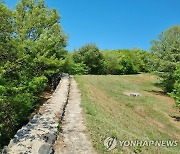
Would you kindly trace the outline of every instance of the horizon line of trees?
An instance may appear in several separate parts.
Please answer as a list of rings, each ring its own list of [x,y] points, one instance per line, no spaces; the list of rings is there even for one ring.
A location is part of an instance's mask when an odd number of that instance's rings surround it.
[[[102,51],[95,45],[97,44],[88,44],[79,48],[79,49],[69,53],[68,54],[65,61],[64,69],[67,73],[72,74],[82,74],[105,75],[109,74],[116,75],[132,74],[136,74],[140,72],[149,72],[151,71],[151,67],[150,67],[152,59],[153,54],[144,50],[136,49],[128,50],[130,49],[109,50],[102,50]]]
[[[151,40],[152,47],[151,48],[151,52],[146,51],[138,49],[131,50],[127,49],[119,50],[106,50],[100,51],[98,47],[94,44],[88,44],[81,47],[73,52],[68,54],[65,61],[65,65],[64,70],[71,74],[86,74],[105,75],[110,74],[114,75],[135,74],[142,72],[152,72],[159,76],[161,81],[160,85],[166,93],[172,97],[176,100],[176,106],[180,107],[180,25],[174,25],[166,30],[166,31],[159,34],[159,40]]]

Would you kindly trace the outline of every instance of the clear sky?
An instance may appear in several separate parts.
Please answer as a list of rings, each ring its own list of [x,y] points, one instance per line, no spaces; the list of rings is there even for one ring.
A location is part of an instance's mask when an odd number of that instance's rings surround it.
[[[96,43],[100,49],[129,49],[134,47],[138,47],[142,49],[149,50],[150,46],[150,41],[153,39],[157,39],[159,33],[176,24],[180,24],[180,0],[46,0],[46,2],[50,8],[56,8],[62,17],[61,20],[62,27],[65,33],[69,35],[68,45],[67,49],[72,50],[88,43]],[[6,0],[6,4],[11,8],[14,8],[18,0]]]

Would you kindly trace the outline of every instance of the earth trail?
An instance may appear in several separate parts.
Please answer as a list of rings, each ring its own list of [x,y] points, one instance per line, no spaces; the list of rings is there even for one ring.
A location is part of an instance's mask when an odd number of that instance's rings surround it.
[[[83,122],[83,116],[82,109],[80,105],[81,101],[81,96],[78,89],[77,84],[73,76],[70,79],[70,91],[68,103],[65,110],[65,113],[62,124],[62,132],[59,136],[56,142],[55,141],[54,150],[55,154],[94,154],[96,153],[91,143],[86,134],[86,128]]]

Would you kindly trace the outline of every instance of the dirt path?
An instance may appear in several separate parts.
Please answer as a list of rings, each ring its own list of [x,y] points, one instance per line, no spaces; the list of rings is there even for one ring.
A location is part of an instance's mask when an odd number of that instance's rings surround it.
[[[70,90],[69,100],[65,110],[65,114],[62,125],[62,132],[59,136],[54,146],[55,154],[94,154],[95,152],[92,146],[92,145],[85,134],[85,130],[86,130],[84,123],[83,124],[82,110],[80,106],[81,98],[80,94],[78,90],[77,84],[73,77],[71,77],[70,82],[71,83]]]

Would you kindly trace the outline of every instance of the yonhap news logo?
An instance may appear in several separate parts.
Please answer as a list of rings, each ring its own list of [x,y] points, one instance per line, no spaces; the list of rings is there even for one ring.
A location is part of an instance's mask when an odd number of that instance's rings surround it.
[[[104,141],[104,146],[106,147],[107,151],[110,151],[116,148],[117,146],[122,147],[138,147],[136,146],[142,147],[146,147],[144,146],[148,147],[150,146],[161,147],[177,147],[178,145],[178,141],[174,140],[155,140],[157,141],[153,140],[120,140],[118,141],[116,137],[107,137]]]
[[[104,146],[106,147],[107,151],[110,151],[116,148],[117,144],[117,138],[115,137],[109,137],[105,139],[104,142]]]

